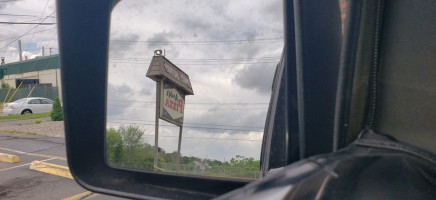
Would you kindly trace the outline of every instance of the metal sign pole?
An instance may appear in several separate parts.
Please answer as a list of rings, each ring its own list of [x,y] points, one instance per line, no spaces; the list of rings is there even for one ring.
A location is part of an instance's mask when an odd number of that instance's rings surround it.
[[[159,125],[160,107],[160,90],[161,80],[157,80],[159,81],[156,81],[156,107],[155,126],[155,138],[154,157],[154,166],[153,164],[154,171],[157,171],[158,159],[158,141]]]
[[[179,134],[178,147],[177,155],[176,164],[177,165],[176,168],[176,172],[178,172],[180,168],[180,163],[181,155],[180,151],[181,153],[181,146],[182,132],[183,126],[180,126]]]

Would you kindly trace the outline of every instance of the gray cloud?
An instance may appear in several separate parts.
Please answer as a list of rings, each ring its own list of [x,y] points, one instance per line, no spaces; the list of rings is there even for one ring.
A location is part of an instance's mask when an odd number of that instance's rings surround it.
[[[139,94],[144,95],[152,95],[152,88],[150,87],[144,87],[140,90]]]
[[[264,2],[269,4],[263,7],[264,16],[268,17],[271,20],[276,21],[281,18],[283,17],[283,8],[282,6],[283,2],[281,1],[266,1]]]
[[[259,131],[264,129],[259,127],[264,127],[267,109],[268,105],[247,105],[241,104],[239,105],[227,105],[209,106],[212,108],[208,108],[204,105],[198,108],[198,105],[193,105],[192,107],[197,107],[190,109],[191,105],[188,105],[186,111],[185,122],[188,123],[187,126],[205,127],[213,127],[218,129],[202,129],[208,132],[219,133],[228,132],[229,134],[244,133],[249,133],[246,131],[237,131],[240,130],[246,130]],[[187,115],[189,111],[193,112],[196,110],[204,110],[205,109],[208,111],[203,114],[194,116]],[[234,129],[236,130],[221,130],[219,129]],[[214,126],[216,125],[223,125],[221,126]],[[188,124],[190,123],[196,123],[194,124]],[[199,124],[205,124],[204,126]]]
[[[254,64],[256,65],[247,66],[240,70],[239,70],[235,76],[232,81],[236,84],[243,88],[247,89],[251,89],[256,91],[262,94],[270,94],[271,92],[272,81],[275,68],[272,68],[262,64]]]
[[[119,57],[124,55],[131,50],[131,49],[135,44],[136,46],[136,42],[139,38],[140,37],[136,34],[132,33],[121,33],[117,31],[113,31],[115,32],[111,32],[110,39],[111,37],[111,41],[118,41],[116,42],[111,42],[110,47],[110,56],[114,56]],[[124,41],[125,42],[120,42],[120,41]]]
[[[134,94],[134,90],[132,88],[125,84],[121,85],[117,85],[111,84],[109,82],[107,91],[108,93],[107,97],[108,101],[108,105],[107,112],[108,118],[122,115],[128,107],[132,105],[135,102],[128,102],[132,100],[131,98]]]
[[[170,41],[169,38],[175,38],[177,35],[171,32],[167,32],[166,31],[162,32],[156,33],[154,35],[147,39],[148,42],[152,42],[148,45],[150,48],[154,48],[162,46],[163,45],[159,43],[166,43]]]

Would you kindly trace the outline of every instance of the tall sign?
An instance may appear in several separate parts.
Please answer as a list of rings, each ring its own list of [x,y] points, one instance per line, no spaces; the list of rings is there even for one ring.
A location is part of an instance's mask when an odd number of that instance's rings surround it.
[[[158,157],[158,143],[159,123],[159,119],[161,119],[176,125],[180,127],[179,134],[177,164],[177,170],[179,169],[180,163],[180,154],[182,133],[185,108],[185,95],[194,95],[190,80],[188,75],[167,59],[161,55],[162,50],[156,50],[148,70],[146,76],[157,82],[156,93],[156,103],[155,134],[154,170],[157,171]]]

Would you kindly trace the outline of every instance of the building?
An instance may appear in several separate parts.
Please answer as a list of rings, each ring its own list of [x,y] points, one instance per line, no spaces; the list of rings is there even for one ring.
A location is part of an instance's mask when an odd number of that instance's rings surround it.
[[[16,88],[22,83],[22,86],[19,88],[31,88],[34,86],[38,86],[38,88],[44,87],[52,90],[55,89],[56,95],[62,100],[61,93],[62,95],[60,68],[59,55],[52,55],[50,56],[38,57],[34,59],[25,60],[12,63],[8,63],[0,65],[0,82],[8,83],[11,87]]]

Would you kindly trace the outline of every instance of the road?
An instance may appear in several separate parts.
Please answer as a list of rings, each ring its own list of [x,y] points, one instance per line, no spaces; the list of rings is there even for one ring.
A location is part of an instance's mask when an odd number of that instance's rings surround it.
[[[36,135],[30,135],[3,133],[0,132],[0,153],[12,154],[20,157],[21,161],[17,163],[10,163],[0,162],[0,199],[9,199],[13,200],[24,199],[44,200],[59,199],[66,199],[70,200],[75,199],[109,200],[122,199],[115,197],[93,193],[86,190],[77,184],[74,180],[55,175],[29,169],[31,161],[42,161],[63,166],[67,166],[65,146],[64,138],[49,137]]]

